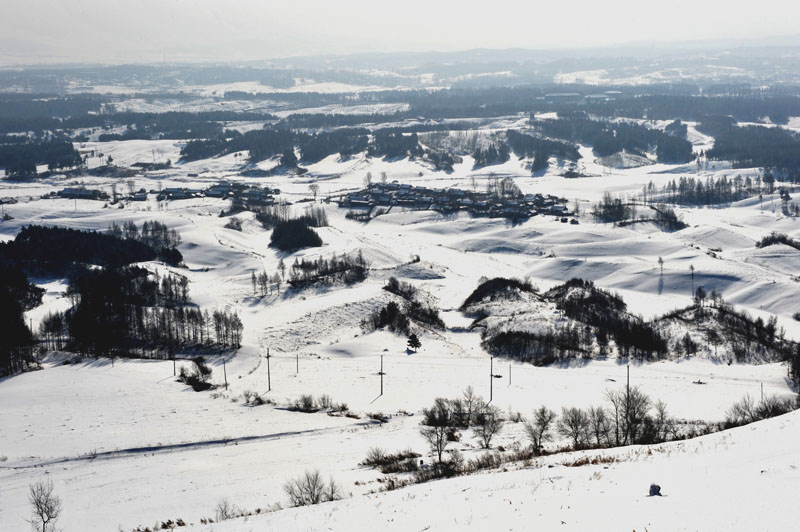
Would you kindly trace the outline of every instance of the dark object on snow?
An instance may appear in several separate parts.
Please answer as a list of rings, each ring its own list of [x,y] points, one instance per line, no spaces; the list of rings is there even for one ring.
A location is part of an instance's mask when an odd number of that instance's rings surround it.
[[[649,492],[650,497],[651,496],[661,496],[661,489],[659,485],[655,484],[651,484]]]

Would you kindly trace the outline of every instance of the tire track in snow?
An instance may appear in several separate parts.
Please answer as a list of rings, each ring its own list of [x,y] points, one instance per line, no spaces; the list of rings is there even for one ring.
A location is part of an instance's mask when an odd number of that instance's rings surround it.
[[[138,456],[143,456],[147,454],[180,452],[209,449],[215,447],[223,447],[231,444],[235,445],[306,436],[347,431],[354,428],[365,427],[379,424],[379,422],[371,420],[353,423],[338,427],[331,427],[293,431],[288,431],[270,434],[246,436],[161,445],[143,446],[88,454],[75,457],[66,457],[34,462],[0,466],[0,470],[23,470],[31,468],[44,467],[72,463],[101,460],[110,460],[121,459]]]

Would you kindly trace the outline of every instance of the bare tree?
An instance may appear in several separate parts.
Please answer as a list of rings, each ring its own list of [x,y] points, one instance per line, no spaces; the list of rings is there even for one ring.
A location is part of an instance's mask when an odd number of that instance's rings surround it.
[[[590,429],[592,434],[595,438],[596,444],[599,446],[609,441],[609,432],[610,430],[608,417],[604,408],[599,406],[595,407],[590,407],[588,413],[590,424]]]
[[[432,408],[423,410],[423,426],[420,430],[422,436],[428,443],[440,464],[443,462],[442,458],[445,450],[450,441],[451,435],[455,430],[455,423],[450,402],[442,398],[437,398]]]
[[[632,443],[636,443],[640,435],[651,405],[650,398],[637,387],[631,387],[630,389],[608,390],[605,395],[611,404],[611,424],[614,431],[615,445],[626,445]]]
[[[649,397],[637,387],[631,387],[626,395],[626,418],[628,437],[629,443],[635,443],[637,442],[646,418],[650,409],[651,401]]]
[[[32,515],[30,521],[33,530],[40,532],[50,532],[56,530],[55,526],[62,510],[62,503],[60,498],[54,494],[54,487],[52,481],[48,479],[45,481],[41,481],[29,486],[29,501],[32,507]]]
[[[740,423],[750,423],[758,420],[759,418],[755,402],[750,395],[745,395],[742,400],[731,407],[727,413],[727,418]]]
[[[325,501],[331,501],[340,500],[342,497],[341,489],[339,485],[334,481],[333,477],[330,477],[329,481],[325,489],[324,495]]]
[[[495,406],[487,405],[484,410],[477,415],[476,424],[473,430],[476,437],[485,449],[489,449],[494,436],[502,430],[503,421],[500,415],[499,409]]]
[[[313,183],[309,185],[309,190],[312,192],[314,200],[316,201],[319,190],[319,186],[317,183]]]
[[[218,503],[216,507],[215,512],[216,519],[219,523],[219,521],[228,520],[233,518],[237,512],[237,508],[226,498],[222,498]]]
[[[666,441],[670,436],[674,436],[676,431],[675,422],[668,414],[666,404],[660,400],[655,403],[655,413],[653,420],[655,436],[657,441]]]
[[[540,408],[534,411],[532,421],[525,424],[525,429],[531,442],[533,449],[536,454],[541,454],[542,446],[550,437],[550,432],[553,424],[557,416],[555,412],[542,405]]]
[[[446,426],[425,426],[420,431],[422,436],[428,443],[433,453],[437,455],[437,459],[439,463],[442,463],[442,456],[449,442],[448,435],[450,428]]]
[[[295,479],[291,480],[284,485],[284,489],[290,499],[292,506],[306,506],[341,499],[341,491],[339,487],[332,478],[327,485],[318,470],[313,471],[306,471],[304,475]]]
[[[609,421],[614,431],[614,439],[613,444],[618,446],[623,444],[625,437],[625,422],[624,391],[606,390],[605,395],[611,406],[611,418]]]
[[[557,427],[559,434],[572,440],[573,444],[573,448],[577,449],[586,442],[588,437],[590,424],[589,417],[582,409],[574,407],[562,408],[561,418]]]
[[[286,265],[285,264],[282,258],[279,261],[278,266],[278,270],[279,270],[281,275],[281,279],[285,280]]]
[[[468,386],[462,394],[462,401],[464,413],[464,418],[463,422],[466,427],[470,426],[477,411],[483,403],[483,399],[479,396],[476,395],[472,386]]]

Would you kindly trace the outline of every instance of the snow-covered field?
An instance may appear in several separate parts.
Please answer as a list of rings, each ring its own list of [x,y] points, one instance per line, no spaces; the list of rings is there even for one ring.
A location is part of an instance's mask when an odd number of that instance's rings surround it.
[[[572,453],[536,460],[531,466],[512,471],[452,479],[364,497],[359,497],[307,508],[285,510],[249,518],[189,527],[191,531],[222,532],[271,529],[312,530],[358,530],[367,528],[396,531],[415,530],[458,531],[462,530],[667,531],[709,531],[754,530],[774,532],[794,530],[800,513],[793,496],[800,481],[800,457],[796,451],[796,441],[800,434],[800,413],[796,412],[771,420],[690,441],[647,447],[633,447],[597,452]],[[662,496],[648,496],[649,484],[658,483]],[[579,466],[572,465],[584,458],[598,463]]]
[[[243,348],[232,357],[212,359],[214,383],[229,382],[228,390],[197,393],[174,381],[172,361],[89,360],[64,366],[65,355],[50,355],[42,370],[0,380],[0,531],[28,529],[27,485],[48,476],[64,500],[63,530],[127,530],[179,517],[203,531],[354,529],[427,530],[486,529],[645,530],[790,530],[800,515],[791,496],[798,484],[800,418],[795,414],[687,442],[597,452],[615,461],[581,468],[559,465],[577,456],[554,456],[523,469],[444,481],[377,495],[379,472],[358,465],[371,446],[427,452],[418,430],[419,412],[437,397],[457,397],[468,385],[487,398],[500,408],[529,414],[534,407],[590,406],[602,403],[604,391],[624,385],[627,366],[614,358],[554,367],[534,367],[495,359],[490,379],[490,357],[480,348],[480,335],[457,309],[484,276],[527,277],[543,290],[576,276],[621,294],[632,311],[649,318],[690,304],[692,265],[696,283],[757,316],[777,315],[788,336],[800,340],[800,325],[791,317],[800,307],[800,252],[780,245],[758,250],[754,242],[775,230],[800,238],[798,220],[782,216],[778,195],[739,202],[722,208],[676,209],[691,227],[667,234],[646,223],[621,228],[595,224],[588,213],[574,226],[543,215],[515,225],[505,220],[395,210],[366,224],[345,219],[345,211],[325,203],[331,226],[318,230],[326,245],[288,255],[268,247],[269,233],[244,212],[242,233],[228,228],[218,214],[229,202],[208,198],[165,203],[131,202],[121,209],[86,200],[38,199],[40,195],[80,182],[110,191],[111,178],[55,178],[31,184],[1,183],[0,195],[19,200],[3,209],[14,218],[0,223],[0,239],[10,240],[24,224],[46,224],[104,231],[112,222],[159,220],[180,232],[191,299],[204,309],[235,308],[245,324]],[[387,161],[357,156],[343,162],[332,156],[311,166],[302,177],[242,178],[239,174],[244,159],[233,155],[190,163],[131,179],[133,188],[204,187],[221,179],[242,180],[280,188],[286,201],[310,198],[309,184],[319,184],[319,199],[360,188],[366,173],[416,185],[469,188],[494,176],[511,176],[524,193],[555,194],[587,213],[605,191],[633,195],[651,180],[658,186],[684,175],[754,175],[757,170],[732,170],[723,165],[654,165],[619,170],[602,166],[584,149],[583,172],[599,177],[565,179],[559,166],[534,179],[519,159],[473,171],[470,156],[450,174],[436,173],[419,161]],[[720,421],[731,404],[746,394],[790,395],[785,366],[714,363],[705,345],[698,356],[630,366],[631,380],[680,419]],[[371,265],[370,277],[362,284],[262,297],[252,294],[251,271],[276,272],[278,263],[360,250]],[[363,333],[360,321],[391,296],[381,289],[390,275],[413,284],[437,300],[449,330],[422,334],[419,353],[406,352],[406,339],[386,332]],[[221,498],[250,509],[286,503],[283,483],[313,467],[333,476],[353,498],[307,510],[285,510],[250,519],[199,527]],[[121,165],[178,158],[181,143],[176,141],[87,142],[81,149],[101,151]],[[360,419],[290,412],[282,406],[307,392],[345,402]],[[47,311],[66,308],[64,279],[34,279],[47,289],[43,306],[27,313],[35,326]],[[508,424],[497,443],[509,446],[524,439],[521,424]],[[278,404],[253,407],[242,403],[241,393],[253,389]],[[714,143],[690,125],[690,137],[698,151]],[[467,436],[457,446],[469,457],[479,452],[476,442]],[[662,483],[665,498],[646,498],[650,481]],[[366,416],[376,411],[393,416],[382,426]],[[380,358],[384,363],[384,394],[380,395]],[[772,515],[766,526],[758,517]]]

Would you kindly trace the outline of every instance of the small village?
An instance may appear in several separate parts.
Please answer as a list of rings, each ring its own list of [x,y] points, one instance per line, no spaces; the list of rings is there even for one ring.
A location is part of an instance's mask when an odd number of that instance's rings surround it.
[[[364,189],[347,193],[340,196],[326,198],[325,202],[334,202],[341,208],[350,209],[350,218],[369,219],[375,215],[388,213],[393,209],[432,210],[443,213],[467,212],[474,216],[514,219],[524,219],[541,214],[560,217],[562,222],[578,223],[577,218],[568,218],[572,214],[566,205],[566,200],[551,195],[535,194],[522,194],[515,190],[497,192],[473,191],[455,188],[441,189],[415,186],[394,181],[386,183],[371,183]],[[117,193],[112,196],[102,190],[83,187],[69,187],[47,194],[44,199],[58,198],[106,201],[145,201],[152,195],[159,201],[176,201],[208,197],[222,199],[231,199],[233,210],[244,210],[274,205],[280,190],[243,183],[221,181],[206,188],[170,187],[148,190],[142,188],[127,194]]]
[[[59,191],[53,191],[43,196],[44,199],[60,198],[105,201],[111,200],[115,203],[120,200],[135,201],[146,201],[149,196],[155,196],[158,201],[173,201],[207,197],[232,200],[234,206],[242,208],[267,206],[275,203],[275,195],[280,193],[280,189],[274,189],[241,183],[222,181],[205,189],[182,187],[167,187],[159,190],[155,189],[148,191],[143,188],[126,194],[113,192],[113,196],[102,190],[83,187],[67,187]]]
[[[510,193],[502,194],[472,191],[454,188],[438,189],[401,184],[395,181],[390,183],[372,183],[365,189],[348,193],[335,200],[341,208],[371,212],[380,208],[388,208],[387,212],[395,207],[416,210],[433,210],[444,213],[464,211],[476,216],[481,216],[516,219],[527,218],[541,214],[559,216],[565,224],[570,213],[565,200],[551,195]],[[573,218],[571,223],[578,224],[578,220]]]

